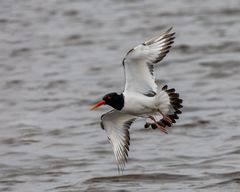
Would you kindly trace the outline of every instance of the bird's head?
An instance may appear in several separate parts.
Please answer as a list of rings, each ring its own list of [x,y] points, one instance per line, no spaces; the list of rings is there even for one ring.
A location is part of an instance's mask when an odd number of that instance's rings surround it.
[[[93,110],[103,105],[108,105],[112,107],[117,110],[121,110],[123,108],[124,104],[124,98],[123,94],[120,94],[120,95],[114,92],[115,93],[109,93],[104,96],[99,102],[91,107],[91,110]]]

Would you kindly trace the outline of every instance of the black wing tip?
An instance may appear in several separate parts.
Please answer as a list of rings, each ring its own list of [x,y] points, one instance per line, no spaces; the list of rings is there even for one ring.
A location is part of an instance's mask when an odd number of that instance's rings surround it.
[[[166,31],[166,33],[169,33],[173,28],[173,26],[170,26]]]
[[[130,119],[124,123],[124,126],[127,128],[125,133],[124,140],[125,138],[124,142],[125,141],[123,145],[121,147],[120,151],[116,153],[118,153],[118,155],[115,154],[115,156],[117,163],[118,171],[119,173],[123,173],[124,170],[128,161],[128,154],[130,143],[130,134],[128,129],[129,129],[132,124],[136,119],[137,118],[134,118]],[[120,158],[116,157],[119,155],[120,155]]]
[[[163,91],[166,91],[168,89],[168,85],[164,85],[162,88]]]
[[[162,40],[165,39],[169,41],[169,39],[172,40],[176,37],[173,36],[177,33],[173,32],[172,31],[173,27],[172,26],[170,27],[159,35],[152,38],[142,43],[143,46],[151,45],[152,44]]]
[[[160,62],[167,54],[170,50],[170,47],[171,49],[173,42],[174,44],[175,35],[174,37],[175,33],[176,32],[170,33],[169,34],[170,30],[167,30],[165,33],[160,36],[160,38],[159,38],[155,41],[152,42],[154,43],[158,43],[156,42],[162,41],[160,42],[165,44],[163,46],[160,50],[160,53],[159,53],[157,58],[153,61],[152,61],[154,64]],[[170,29],[172,29],[171,27]]]
[[[121,117],[120,116],[120,121],[114,121],[115,116],[118,120],[120,114],[117,110],[113,109],[105,113],[101,116],[101,126],[107,133],[107,137],[112,146],[113,151],[118,168],[119,172],[123,172],[126,166],[128,158],[128,154],[130,143],[130,134],[129,129],[132,123],[136,120],[136,116],[127,116],[126,119],[121,119]],[[115,131],[113,130],[118,130],[120,131],[116,131],[113,135],[111,133]],[[111,121],[110,125],[109,121]]]
[[[129,129],[132,124],[136,119],[137,118],[133,118],[129,120],[124,123],[124,127],[125,126]]]

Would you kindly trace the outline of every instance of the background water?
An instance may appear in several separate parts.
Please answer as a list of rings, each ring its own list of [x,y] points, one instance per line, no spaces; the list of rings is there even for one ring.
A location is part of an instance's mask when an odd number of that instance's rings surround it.
[[[152,191],[185,191],[229,191],[234,192],[240,190],[240,97],[240,23],[240,0],[223,1],[213,0],[194,1],[135,0],[128,1],[106,0],[46,0],[1,0],[0,5],[0,179],[0,191],[37,192],[47,191],[56,192],[94,191],[98,192],[119,191],[123,192],[137,191],[141,192]],[[118,175],[114,157],[104,131],[99,127],[100,115],[110,109],[106,107],[93,112],[88,107],[108,92],[123,90],[123,72],[121,64],[122,58],[129,49],[164,30],[171,25],[176,32],[176,40],[172,50],[157,69],[156,76],[164,83],[176,88],[184,100],[184,112],[175,126],[169,130],[169,134],[165,135],[156,130],[145,130],[142,122],[135,123],[131,129],[131,145],[129,161],[123,176]]]

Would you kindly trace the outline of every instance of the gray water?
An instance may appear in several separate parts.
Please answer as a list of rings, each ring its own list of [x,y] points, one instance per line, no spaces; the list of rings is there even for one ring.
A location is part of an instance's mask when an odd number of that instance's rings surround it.
[[[240,191],[240,77],[240,0],[221,1],[215,0],[189,1],[144,0],[119,1],[115,0],[47,0],[0,0],[0,155],[0,191],[19,192],[74,192],[78,191],[101,192],[159,191],[174,192],[210,191],[214,192],[225,191],[236,192]],[[93,112],[88,108],[106,93],[114,91],[122,92],[124,82],[121,61],[127,51],[139,43],[158,34],[172,25],[176,33],[175,43],[171,51],[156,70],[156,76],[161,82],[175,88],[184,100],[184,108],[179,120],[169,131],[168,136],[156,130],[143,129],[143,121],[136,122],[131,129],[131,142],[128,165],[123,175],[118,174],[113,154],[104,132],[99,125],[101,114],[109,110],[107,106]]]

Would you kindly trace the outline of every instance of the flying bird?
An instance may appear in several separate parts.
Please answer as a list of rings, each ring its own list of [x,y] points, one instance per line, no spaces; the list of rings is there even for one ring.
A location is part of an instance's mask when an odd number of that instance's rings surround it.
[[[181,114],[180,108],[182,108],[182,99],[179,98],[179,94],[175,92],[175,89],[168,89],[167,85],[161,87],[156,83],[154,73],[154,66],[158,64],[166,55],[169,51],[174,41],[175,35],[171,28],[158,36],[151,39],[139,45],[128,51],[122,62],[125,75],[125,86],[124,90],[121,94],[115,93],[108,93],[96,104],[91,108],[92,110],[104,105],[110,105],[113,109],[101,116],[101,127],[105,130],[112,147],[118,167],[118,171],[123,171],[127,162],[130,140],[129,128],[134,121],[139,118],[145,118],[146,120],[145,128],[151,127],[155,129],[159,128],[162,132],[167,133],[167,127],[170,127],[179,118],[178,115]]]

